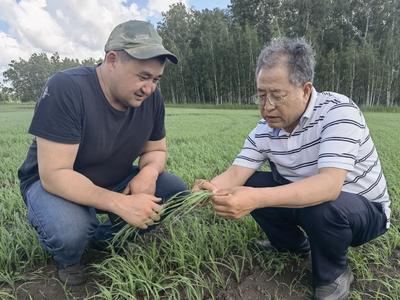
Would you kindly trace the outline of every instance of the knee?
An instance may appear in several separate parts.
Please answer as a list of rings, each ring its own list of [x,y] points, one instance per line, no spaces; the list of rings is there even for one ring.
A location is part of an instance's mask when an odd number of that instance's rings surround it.
[[[94,235],[96,226],[92,224],[86,220],[78,220],[71,218],[71,222],[60,222],[56,224],[53,224],[53,228],[46,233],[41,235],[42,243],[51,251],[62,251],[70,253],[80,253],[86,246],[89,241]]]
[[[263,219],[266,221],[271,222],[275,222],[273,221],[278,220],[282,221],[283,215],[285,208],[280,208],[268,207],[266,208],[259,208],[254,210],[250,213],[253,218],[257,220],[258,219]]]
[[[305,228],[311,228],[314,230],[316,230],[328,227],[342,227],[348,225],[348,221],[346,215],[341,212],[336,205],[334,201],[330,201],[318,205],[305,208],[301,209],[300,217],[300,221],[301,225]]]
[[[156,191],[156,195],[164,199],[168,199],[174,195],[188,190],[188,187],[186,183],[179,177],[173,174],[167,172],[163,172],[159,177],[157,183]]]

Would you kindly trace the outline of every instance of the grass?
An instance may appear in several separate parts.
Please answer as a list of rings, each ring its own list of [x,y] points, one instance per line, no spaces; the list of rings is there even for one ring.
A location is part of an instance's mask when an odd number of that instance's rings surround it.
[[[105,299],[183,299],[223,299],[238,283],[242,284],[250,274],[259,274],[259,278],[266,278],[260,291],[266,299],[283,299],[290,297],[305,299],[311,295],[309,273],[299,258],[267,252],[255,252],[249,245],[251,240],[263,236],[254,221],[249,216],[237,221],[226,220],[216,216],[208,206],[179,217],[172,222],[165,222],[155,231],[128,241],[121,252],[113,252],[100,262],[92,266],[93,274],[97,281],[97,297]],[[27,280],[28,271],[48,264],[49,255],[42,250],[33,231],[26,220],[26,209],[19,193],[16,171],[25,157],[31,138],[26,132],[32,115],[32,108],[8,105],[6,110],[0,107],[0,299],[11,299],[16,297],[16,289]],[[166,119],[169,151],[168,170],[179,175],[190,185],[198,178],[211,178],[228,167],[241,147],[245,137],[258,121],[257,110],[224,110],[168,107]],[[351,299],[400,299],[400,280],[398,274],[400,266],[400,236],[399,232],[400,206],[400,129],[399,114],[383,112],[365,112],[367,121],[380,156],[389,188],[393,210],[392,227],[387,234],[371,243],[352,249],[349,254],[350,262],[357,279],[351,293]]]
[[[161,210],[159,214],[161,218],[161,220],[154,222],[148,225],[159,225],[162,223],[166,224],[169,223],[173,223],[180,219],[184,216],[191,213],[192,211],[201,206],[204,206],[208,201],[212,193],[207,191],[200,191],[192,193],[189,191],[184,191],[173,196],[163,205]],[[123,245],[140,233],[140,229],[136,227],[129,224],[125,224],[121,230],[114,235],[113,239],[112,244],[117,245]]]

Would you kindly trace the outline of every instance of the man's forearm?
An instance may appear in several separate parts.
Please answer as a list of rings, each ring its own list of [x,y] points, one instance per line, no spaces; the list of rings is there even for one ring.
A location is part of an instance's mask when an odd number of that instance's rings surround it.
[[[236,166],[231,166],[224,172],[212,179],[211,182],[214,185],[219,189],[227,189],[235,187],[244,185],[247,180],[254,172],[254,170],[247,168]]]
[[[340,178],[336,179],[327,173],[323,174],[320,174],[289,184],[276,187],[266,188],[260,188],[252,189],[251,192],[250,198],[254,201],[256,208],[269,207],[281,207],[298,208],[312,206],[328,201],[334,200],[339,196],[343,182]]]
[[[141,171],[141,172],[146,170],[146,171],[150,170],[155,173],[157,173],[157,176],[165,170],[166,161],[167,159],[167,155],[166,151],[153,151],[142,154],[139,161],[139,167]]]
[[[86,177],[83,175],[73,170],[67,169],[60,169],[52,172],[46,176],[41,177],[41,181],[44,187],[47,191],[72,202],[96,208],[104,211],[115,212],[115,202],[124,195],[97,186]]]

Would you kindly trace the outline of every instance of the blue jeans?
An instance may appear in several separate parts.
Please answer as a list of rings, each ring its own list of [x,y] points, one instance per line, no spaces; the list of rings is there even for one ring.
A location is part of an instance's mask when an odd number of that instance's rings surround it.
[[[37,232],[40,242],[44,249],[50,252],[57,264],[66,266],[78,263],[85,249],[91,240],[105,240],[110,239],[115,232],[115,228],[110,221],[101,224],[96,217],[97,212],[95,208],[77,204],[47,192],[43,187],[39,179],[27,188],[25,197],[28,210],[28,218],[30,223]],[[163,202],[172,196],[182,191],[187,190],[186,184],[178,177],[164,171],[157,179],[155,196],[162,198]],[[138,167],[134,167],[128,177],[120,183],[109,189],[121,193],[128,183],[139,171]]]

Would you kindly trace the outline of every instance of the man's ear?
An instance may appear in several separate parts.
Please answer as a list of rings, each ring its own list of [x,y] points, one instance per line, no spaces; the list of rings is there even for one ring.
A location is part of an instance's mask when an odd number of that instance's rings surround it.
[[[105,61],[107,65],[114,66],[118,59],[118,56],[116,52],[114,51],[111,51],[107,52],[105,57]]]
[[[311,82],[306,82],[303,87],[303,94],[304,100],[308,101],[311,95],[313,86]]]

